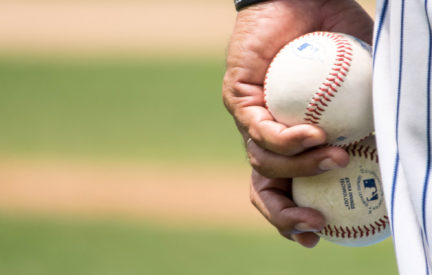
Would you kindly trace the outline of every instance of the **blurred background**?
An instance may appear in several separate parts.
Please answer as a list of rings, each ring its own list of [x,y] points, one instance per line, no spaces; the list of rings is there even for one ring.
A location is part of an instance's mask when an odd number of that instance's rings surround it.
[[[221,101],[221,86],[224,69],[225,48],[236,17],[232,1],[188,0],[167,1],[145,0],[1,0],[0,8],[0,274],[304,274],[393,274],[397,272],[390,240],[368,248],[344,248],[322,241],[314,250],[304,249],[282,238],[251,205],[248,198],[249,170],[240,138]],[[373,15],[374,2],[365,0],[361,2]]]

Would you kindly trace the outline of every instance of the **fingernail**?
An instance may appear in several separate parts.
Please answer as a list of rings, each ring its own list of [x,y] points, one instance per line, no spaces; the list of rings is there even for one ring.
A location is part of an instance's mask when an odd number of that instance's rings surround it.
[[[316,146],[322,144],[323,142],[322,140],[316,137],[310,137],[303,140],[302,145],[306,148],[308,148]]]
[[[314,228],[308,224],[306,223],[300,223],[295,225],[295,229],[302,232],[318,232],[321,230]]]
[[[329,170],[340,168],[342,168],[339,165],[330,158],[327,158],[320,162],[318,166],[319,168],[320,169],[324,171]]]

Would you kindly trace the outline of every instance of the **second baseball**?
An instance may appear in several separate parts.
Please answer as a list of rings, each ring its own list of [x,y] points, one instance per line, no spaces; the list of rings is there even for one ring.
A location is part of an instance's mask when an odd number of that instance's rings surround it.
[[[326,225],[318,234],[323,238],[335,243],[346,246],[367,246],[381,241],[390,235],[390,227],[383,192],[374,137],[372,136],[359,143],[348,146],[347,151],[351,159],[349,165],[345,168],[332,170],[317,176],[294,178],[292,189],[294,202],[299,206],[312,208],[321,212],[326,220]]]

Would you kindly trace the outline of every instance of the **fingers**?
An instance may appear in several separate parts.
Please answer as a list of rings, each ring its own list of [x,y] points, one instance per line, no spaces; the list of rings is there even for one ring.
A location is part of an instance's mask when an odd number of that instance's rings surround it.
[[[262,120],[250,125],[249,130],[249,134],[253,141],[263,148],[282,155],[291,156],[301,152],[311,147],[324,144],[326,140],[326,133],[320,128],[310,125],[305,124],[288,127],[272,120]]]
[[[318,243],[320,239],[320,237],[314,233],[310,232],[308,232],[293,234],[287,232],[279,231],[280,234],[286,238],[290,240],[294,241],[307,248],[311,248],[315,247]]]
[[[316,246],[320,239],[316,234],[307,232],[305,233],[303,233],[291,235],[293,240],[297,242],[303,246],[308,248],[312,248]]]
[[[250,140],[247,145],[248,156],[251,166],[259,173],[269,178],[288,178],[310,176],[316,175],[328,170],[345,167],[349,164],[349,154],[342,148],[328,146],[303,152],[303,153],[295,155],[289,157],[277,154],[276,154],[257,145],[254,141]],[[297,148],[305,148],[300,146]]]
[[[265,105],[262,88],[254,85],[239,84],[234,87],[237,92],[228,93],[224,93],[224,101],[227,108],[233,115],[242,134],[252,138],[258,145],[267,150],[274,152],[278,154],[290,156],[298,153],[308,148],[326,143],[326,134],[321,128],[311,125],[306,124],[289,127],[275,121]]]
[[[321,213],[311,208],[307,208],[297,207],[291,199],[291,183],[289,179],[269,179],[260,175],[254,170],[252,174],[251,197],[251,201],[267,220],[276,227],[280,234],[289,239],[294,240],[306,247],[312,247],[316,245],[320,238],[314,233],[321,230],[325,224],[325,220]]]
[[[292,156],[302,152],[312,147],[325,144],[326,134],[321,128],[306,124],[296,125],[289,128],[271,121],[262,122],[262,128],[267,127],[270,133],[273,130],[269,128],[276,129],[274,136],[269,135],[269,138],[274,138],[271,144],[263,142],[263,140],[258,140],[252,136],[251,137],[255,144],[257,144],[264,149],[266,149],[279,154],[287,156]],[[275,146],[278,148],[272,147],[279,142],[282,144]],[[283,153],[278,150],[283,148]]]

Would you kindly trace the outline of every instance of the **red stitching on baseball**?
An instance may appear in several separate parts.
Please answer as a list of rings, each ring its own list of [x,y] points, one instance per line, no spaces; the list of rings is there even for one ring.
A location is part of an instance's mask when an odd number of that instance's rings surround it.
[[[320,99],[313,98],[312,100],[316,102],[318,102],[325,107],[329,106],[321,100],[323,99],[319,98]],[[311,105],[313,106],[312,103]]]
[[[358,233],[355,227],[352,228],[353,233],[352,237],[355,238],[356,238]]]
[[[286,47],[293,42],[308,36],[323,36],[334,40],[336,47],[336,59],[326,79],[317,90],[317,91],[310,101],[305,114],[304,119],[307,123],[318,124],[320,118],[313,115],[322,116],[322,114],[328,106],[324,101],[331,102],[330,97],[335,97],[334,93],[338,93],[337,87],[340,87],[346,76],[352,61],[352,46],[349,41],[341,35],[327,32],[315,32],[296,38],[290,43],[286,45],[278,52],[274,58],[274,61],[285,47]],[[264,80],[264,87],[267,87],[267,74]],[[267,108],[267,103],[264,96],[264,104]],[[273,63],[272,61],[269,66],[268,70],[270,70]]]
[[[323,109],[318,106],[317,105],[317,109],[322,112],[325,110]]]
[[[305,118],[305,122],[306,121],[309,123],[314,124],[318,124],[319,122],[314,121],[308,118]]]
[[[328,105],[324,102],[331,102],[330,97],[334,97],[338,91],[338,87],[342,85],[351,65],[352,59],[352,46],[349,40],[343,36],[338,34],[326,32],[316,32],[304,35],[297,38],[283,47],[275,56],[273,60],[277,59],[278,55],[289,45],[293,42],[308,36],[322,36],[327,37],[333,40],[336,46],[336,59],[326,79],[317,90],[317,91],[310,101],[305,113],[304,120],[306,123],[319,124],[320,118]],[[266,73],[264,80],[264,89],[267,85],[268,77]],[[266,99],[266,96],[263,97],[264,107],[268,107]],[[272,61],[269,66],[268,71],[271,70],[273,63]]]
[[[321,115],[320,111],[319,113],[318,110],[315,109],[309,110],[308,108],[308,111],[310,111],[318,115]]]
[[[370,236],[369,235],[370,230],[365,226],[367,225],[364,225],[364,226],[366,233],[366,237]]]
[[[345,237],[346,232],[344,230],[342,226],[340,226],[341,236],[342,238],[346,238]],[[348,230],[349,232],[349,229]]]
[[[363,228],[359,226],[355,227],[351,227],[347,226],[344,228],[341,226],[337,227],[336,225],[326,225],[322,230],[318,232],[319,234],[331,237],[336,237],[346,239],[354,239],[366,237],[373,235],[380,232],[385,229],[386,229],[389,224],[388,216],[384,216],[375,222],[367,225],[363,225]]]
[[[315,116],[313,115],[315,114],[307,113],[306,112],[306,116],[307,116],[311,119],[316,120],[320,120],[320,118]]]
[[[334,228],[336,237],[339,237],[339,232],[337,227],[335,225]],[[331,227],[329,227],[330,229],[331,231]]]
[[[377,152],[375,148],[373,148],[358,144],[362,141],[368,137],[366,137],[357,142],[352,143],[346,146],[339,146],[341,147],[347,151],[349,155],[355,156],[364,157],[376,162],[378,164],[379,160]]]

